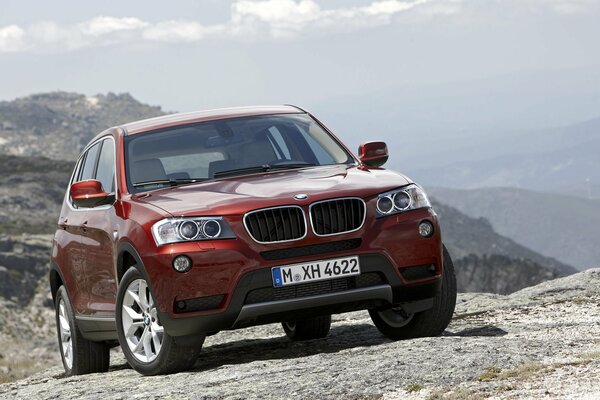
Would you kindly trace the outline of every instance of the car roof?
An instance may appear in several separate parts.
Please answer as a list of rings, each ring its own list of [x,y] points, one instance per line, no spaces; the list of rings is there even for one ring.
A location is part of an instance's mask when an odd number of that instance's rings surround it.
[[[160,129],[206,121],[231,118],[258,115],[281,114],[304,113],[305,111],[299,107],[288,105],[281,105],[277,106],[263,106],[243,107],[225,108],[193,112],[172,114],[143,120],[128,123],[120,126],[125,135],[130,135]]]

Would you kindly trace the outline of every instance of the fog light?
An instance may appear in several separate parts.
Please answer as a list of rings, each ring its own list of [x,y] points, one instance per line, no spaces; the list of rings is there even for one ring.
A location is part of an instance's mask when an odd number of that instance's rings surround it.
[[[192,263],[191,259],[187,256],[183,255],[178,255],[180,256],[175,257],[172,264],[173,264],[173,268],[178,272],[184,273],[185,272],[189,271],[192,265]]]
[[[429,237],[433,235],[434,229],[433,224],[429,221],[422,221],[419,225],[419,234],[423,237]]]

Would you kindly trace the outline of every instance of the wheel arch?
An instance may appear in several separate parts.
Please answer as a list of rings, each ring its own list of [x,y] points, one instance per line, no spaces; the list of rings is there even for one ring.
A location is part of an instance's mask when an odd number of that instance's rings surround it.
[[[138,252],[132,244],[128,242],[123,242],[118,245],[116,272],[117,283],[119,283],[125,273],[130,267],[135,266],[142,274],[146,279],[148,278],[145,269],[143,262]]]
[[[65,281],[63,276],[58,265],[52,262],[50,266],[49,276],[49,280],[52,298],[54,304],[55,302],[57,293],[60,286],[65,286],[65,289],[67,289],[64,283]]]

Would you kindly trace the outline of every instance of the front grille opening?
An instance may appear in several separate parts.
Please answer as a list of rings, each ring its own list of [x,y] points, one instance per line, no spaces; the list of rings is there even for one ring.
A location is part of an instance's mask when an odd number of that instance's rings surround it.
[[[221,294],[222,295],[217,295],[190,299],[184,300],[177,300],[174,305],[174,311],[177,313],[187,313],[191,312],[204,311],[218,308],[221,304],[225,296]]]
[[[330,253],[352,250],[360,247],[362,240],[359,238],[354,239],[339,241],[324,243],[313,245],[273,250],[265,251],[260,253],[263,258],[267,260],[276,260],[325,254]]]
[[[293,206],[288,207],[282,207],[266,209],[247,213],[244,219],[246,228],[253,239],[259,242],[266,243],[287,241],[299,239],[306,235],[306,223],[303,210],[299,207]]]
[[[346,199],[338,199],[325,201],[316,203],[311,206],[311,220],[314,231],[318,235],[329,235],[342,233],[356,230],[360,228],[364,222],[365,212],[365,204],[361,199],[355,198],[348,198]]]
[[[364,288],[388,283],[382,274],[375,272],[370,272],[358,276],[335,279],[281,287],[266,287],[252,290],[246,295],[245,304],[254,304],[275,301],[294,299],[325,294],[340,292],[357,288]]]

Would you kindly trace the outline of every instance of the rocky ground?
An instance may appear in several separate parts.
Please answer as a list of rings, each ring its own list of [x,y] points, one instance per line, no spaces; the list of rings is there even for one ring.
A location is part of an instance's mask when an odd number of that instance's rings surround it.
[[[284,337],[278,324],[219,334],[208,338],[201,357],[193,371],[168,376],[142,377],[129,368],[118,351],[113,351],[110,373],[65,378],[59,365],[26,379],[0,385],[0,398],[121,399],[198,398],[240,398],[440,399],[600,398],[600,268],[541,284],[506,296],[485,294],[460,294],[455,317],[442,337],[393,342],[382,337],[371,323],[365,311],[336,316],[329,338],[293,344]]]

